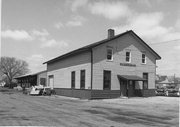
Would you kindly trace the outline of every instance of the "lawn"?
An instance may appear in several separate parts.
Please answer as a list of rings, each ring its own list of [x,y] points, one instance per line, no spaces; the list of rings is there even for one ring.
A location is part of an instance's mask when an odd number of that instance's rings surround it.
[[[122,98],[113,99],[93,100],[82,100],[78,99],[59,96],[33,96],[25,95],[20,92],[18,92],[11,90],[0,90],[0,126],[51,126],[74,127],[80,127],[78,126],[87,127],[149,127],[153,126],[162,127],[179,127],[179,97],[163,97],[135,98],[124,99]]]

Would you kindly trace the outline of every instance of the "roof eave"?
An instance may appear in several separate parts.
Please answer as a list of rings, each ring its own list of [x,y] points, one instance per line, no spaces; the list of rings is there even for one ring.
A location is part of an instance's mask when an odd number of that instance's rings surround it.
[[[50,60],[43,63],[44,64],[46,64],[51,63],[64,58],[68,57],[72,55],[78,54],[82,52],[84,52],[90,50],[90,48],[83,48],[85,49],[81,48],[83,49],[80,48],[79,49],[72,51],[66,54],[62,55],[58,57],[56,57]]]
[[[158,53],[155,52],[147,43],[138,36],[135,32],[131,30],[131,31],[133,34],[134,35],[146,45],[148,49],[149,48],[151,52],[152,50],[152,53],[156,56],[156,60],[160,60],[161,58],[160,54],[159,56]]]

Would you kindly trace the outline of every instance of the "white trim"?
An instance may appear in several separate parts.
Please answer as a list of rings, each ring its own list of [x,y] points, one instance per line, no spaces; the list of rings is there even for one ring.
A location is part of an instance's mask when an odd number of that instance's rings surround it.
[[[146,58],[146,53],[143,53],[142,52],[142,56],[144,54],[145,56],[145,62],[143,63],[142,59],[143,60],[143,58],[141,55],[142,58],[141,59],[141,63],[144,64],[146,64],[147,63]]]
[[[106,49],[106,57],[107,61],[113,61],[113,48],[111,47],[107,47]],[[111,59],[107,59],[108,52],[107,52],[110,48],[112,54]]]
[[[126,57],[127,57],[125,54],[125,59],[126,63],[131,63],[131,51],[126,51],[126,53],[129,52],[129,61],[126,61]]]

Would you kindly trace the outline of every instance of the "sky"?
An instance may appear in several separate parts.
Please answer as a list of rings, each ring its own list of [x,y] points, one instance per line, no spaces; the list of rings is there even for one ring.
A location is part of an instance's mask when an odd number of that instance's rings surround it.
[[[166,75],[173,75],[180,76],[180,1],[178,0],[2,0],[1,15],[1,55],[4,56],[15,57],[27,61],[32,73],[46,69],[46,65],[41,64],[46,61],[78,48],[101,40],[107,38],[107,31],[110,27],[115,30],[115,34],[119,34],[128,30],[132,30],[137,34],[163,58],[157,61],[157,74]]]

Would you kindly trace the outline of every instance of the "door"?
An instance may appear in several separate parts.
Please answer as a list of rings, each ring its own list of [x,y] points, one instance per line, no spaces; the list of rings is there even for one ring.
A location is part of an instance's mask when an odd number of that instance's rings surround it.
[[[111,88],[111,71],[104,70],[103,79],[103,89],[106,90],[110,90]]]
[[[125,96],[127,97],[127,81],[126,80],[122,80],[121,78],[120,83],[120,94],[122,97]]]
[[[52,90],[54,87],[54,77],[55,76],[51,75],[49,77],[49,86]]]
[[[128,93],[129,97],[131,97],[135,96],[135,81],[129,81],[129,86]]]

